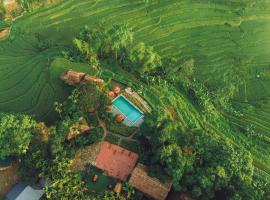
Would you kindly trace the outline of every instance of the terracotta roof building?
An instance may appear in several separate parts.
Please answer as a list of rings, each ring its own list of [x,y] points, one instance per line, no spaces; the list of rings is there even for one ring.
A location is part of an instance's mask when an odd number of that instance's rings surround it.
[[[102,142],[99,153],[98,154],[96,160],[96,166],[104,171],[110,176],[119,179],[123,181],[127,179],[127,178],[131,173],[135,166],[138,159],[138,154],[135,153],[116,145],[111,144],[107,142]]]
[[[171,183],[165,184],[161,183],[158,179],[148,176],[147,169],[147,167],[139,163],[135,168],[133,172],[129,181],[129,184],[133,186],[135,188],[139,190],[144,193],[148,196],[154,199],[159,200],[165,200],[170,190],[172,185]]]

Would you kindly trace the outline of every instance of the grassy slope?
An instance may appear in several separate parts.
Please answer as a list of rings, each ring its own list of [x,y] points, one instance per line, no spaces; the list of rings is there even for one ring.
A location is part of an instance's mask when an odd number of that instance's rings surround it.
[[[175,55],[182,58],[194,57],[197,68],[196,74],[198,78],[212,88],[222,83],[224,69],[232,68],[237,69],[240,59],[252,76],[247,84],[247,93],[243,89],[236,98],[236,104],[243,102],[245,98],[255,103],[260,102],[270,94],[269,80],[256,78],[256,73],[260,72],[261,68],[270,63],[270,58],[267,54],[270,48],[269,27],[270,18],[268,5],[256,4],[243,10],[244,5],[233,3],[215,4],[210,1],[187,0],[181,1],[176,0],[164,1],[150,1],[146,5],[145,1],[123,0],[116,0],[112,1],[106,0],[95,1],[83,0],[68,0],[49,8],[44,8],[28,14],[16,21],[15,26],[29,33],[40,33],[58,45],[65,45],[69,43],[83,25],[96,26],[100,21],[104,22],[105,26],[113,23],[126,22],[133,26],[136,33],[136,41],[143,41],[155,47],[161,55]],[[0,86],[0,111],[26,111],[37,115],[40,119],[50,117],[53,101],[63,99],[66,95],[63,84],[57,79],[62,67],[58,62],[58,68],[47,64],[48,58],[58,55],[60,51],[37,52],[32,45],[32,39],[26,40],[20,35],[11,43],[6,41],[0,43],[0,71],[1,75]],[[256,137],[255,145],[247,135],[235,136],[227,136],[239,143],[245,142],[244,146],[254,148],[254,152],[260,152],[265,147],[264,154],[269,157],[269,129],[270,118],[267,110],[270,106],[270,100],[264,101],[262,108],[251,111],[244,106],[243,110],[248,112],[244,115],[243,119],[232,116],[227,116],[236,125],[245,126],[252,123],[262,132],[263,137]],[[158,88],[150,88],[152,96],[157,98],[149,98],[149,91],[145,91],[145,97],[153,104],[168,106],[173,102],[169,98],[178,98],[176,113],[183,123],[191,117],[193,122],[197,117],[177,91],[169,91],[160,96]],[[58,70],[57,76],[51,70]],[[117,75],[121,79],[125,79],[125,76]],[[264,161],[270,165],[269,159]],[[252,117],[255,113],[256,117]]]

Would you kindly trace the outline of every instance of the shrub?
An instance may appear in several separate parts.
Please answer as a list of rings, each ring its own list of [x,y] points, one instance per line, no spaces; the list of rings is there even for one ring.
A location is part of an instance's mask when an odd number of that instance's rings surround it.
[[[112,134],[108,134],[105,139],[107,141],[113,144],[114,144],[118,145],[120,138],[119,137]]]
[[[128,137],[132,135],[138,128],[136,127],[131,127],[127,126],[122,123],[116,122],[113,116],[111,115],[109,115],[109,118],[106,118],[106,123],[108,130],[116,134],[122,135]]]
[[[124,139],[126,140],[122,140],[120,146],[134,152],[138,153],[139,151],[139,147],[137,142],[136,141],[132,141],[128,140]]]
[[[85,146],[101,141],[103,137],[104,133],[103,134],[103,129],[101,127],[97,127],[99,128],[96,128],[90,131],[90,133],[86,134],[84,134],[75,138],[71,143],[72,143],[78,148]]]
[[[104,92],[95,85],[93,84],[83,84],[78,87],[78,94],[79,92],[78,101],[78,105],[81,110],[87,112],[92,112],[98,110],[104,110],[106,105],[110,102]]]

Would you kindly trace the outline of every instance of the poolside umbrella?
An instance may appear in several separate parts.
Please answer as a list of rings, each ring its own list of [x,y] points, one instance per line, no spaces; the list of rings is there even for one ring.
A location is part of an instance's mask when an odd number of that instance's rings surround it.
[[[121,88],[119,86],[115,86],[113,90],[115,94],[119,94],[121,92]]]
[[[121,122],[124,121],[125,117],[121,114],[117,114],[115,118],[117,122]]]
[[[109,90],[108,95],[110,99],[114,99],[116,96],[114,92],[112,91],[110,91]]]

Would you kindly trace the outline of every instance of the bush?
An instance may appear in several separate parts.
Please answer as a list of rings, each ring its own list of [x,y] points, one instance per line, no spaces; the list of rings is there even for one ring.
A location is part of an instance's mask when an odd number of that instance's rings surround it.
[[[116,122],[114,118],[115,117],[110,116],[109,120],[107,117],[106,122],[106,123],[108,130],[116,134],[117,134],[127,137],[131,136],[137,129],[138,131],[138,128],[134,127],[130,127],[125,125],[122,123]]]
[[[21,162],[19,166],[19,168],[20,178],[26,183],[30,185],[32,185],[36,183],[37,179],[41,174],[41,173],[45,173],[47,172],[50,165],[50,152],[49,145],[43,142],[36,140],[34,140],[30,145],[30,147],[29,152],[21,157]]]
[[[79,99],[78,104],[80,109],[86,112],[92,112],[98,110],[104,110],[106,105],[110,102],[104,92],[95,85],[93,84],[84,84],[79,86],[78,91],[79,94],[78,101]]]
[[[103,137],[104,133],[103,134],[103,129],[101,127],[97,127],[99,128],[96,128],[90,131],[90,133],[86,134],[84,134],[75,138],[71,143],[72,143],[78,148],[85,146],[101,141]]]
[[[126,140],[122,140],[120,146],[134,152],[138,153],[139,151],[139,147],[137,142],[135,141]]]
[[[87,117],[87,121],[89,124],[89,125],[93,127],[94,126],[95,127],[99,125],[98,119],[96,114],[91,114],[93,115],[88,115]]]
[[[120,138],[117,136],[110,134],[108,134],[105,139],[107,141],[113,144],[114,144],[118,145]]]

